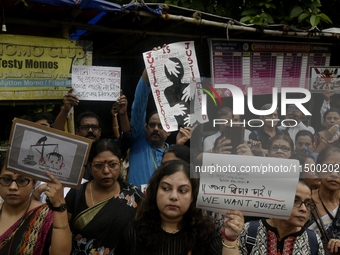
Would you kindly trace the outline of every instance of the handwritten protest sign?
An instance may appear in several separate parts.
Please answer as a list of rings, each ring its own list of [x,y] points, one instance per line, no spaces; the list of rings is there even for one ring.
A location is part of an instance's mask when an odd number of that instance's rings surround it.
[[[178,130],[178,126],[187,126],[197,121],[201,123],[208,121],[206,116],[202,116],[201,111],[196,109],[201,108],[202,100],[202,95],[201,91],[196,89],[196,86],[200,87],[199,83],[200,78],[193,41],[188,41],[171,44],[157,51],[150,51],[143,53],[143,56],[146,68],[148,74],[153,95],[163,128],[168,132]]]
[[[224,213],[228,210],[241,210],[245,215],[274,218],[288,219],[292,209],[299,176],[299,162],[296,160],[248,156],[217,154],[203,153],[203,166],[195,166],[195,172],[200,172],[200,187],[197,205],[199,208]]]
[[[111,101],[115,101],[119,98],[120,94],[121,67],[111,67],[89,66],[72,66],[72,88],[74,89],[73,93],[81,100]]]

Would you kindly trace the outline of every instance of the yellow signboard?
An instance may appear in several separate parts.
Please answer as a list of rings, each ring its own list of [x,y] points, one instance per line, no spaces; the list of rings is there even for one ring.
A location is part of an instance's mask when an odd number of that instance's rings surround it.
[[[85,41],[77,41],[64,39],[14,35],[6,35],[2,34],[0,37],[0,100],[20,100],[61,99],[66,92],[71,88],[71,76],[72,65],[92,65],[92,51],[91,42]]]

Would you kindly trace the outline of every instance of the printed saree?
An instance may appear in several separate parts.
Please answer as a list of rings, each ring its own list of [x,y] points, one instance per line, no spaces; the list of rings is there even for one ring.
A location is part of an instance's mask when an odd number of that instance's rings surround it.
[[[4,234],[0,236],[0,255],[48,255],[51,238],[51,229],[53,222],[53,215],[46,204],[37,207],[26,213],[22,219],[20,219],[7,230]]]
[[[114,254],[114,249],[121,237],[123,228],[134,218],[136,210],[137,204],[140,200],[142,195],[136,186],[128,185],[124,185],[119,196],[110,198],[80,212],[75,218],[72,224],[73,236],[73,246],[72,255],[78,255],[82,254],[93,255],[110,255]]]

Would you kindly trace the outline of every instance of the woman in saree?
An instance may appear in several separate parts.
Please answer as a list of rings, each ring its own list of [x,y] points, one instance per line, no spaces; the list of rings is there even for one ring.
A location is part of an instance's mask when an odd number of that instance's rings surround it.
[[[51,174],[46,172],[51,181],[44,184],[45,192],[49,199],[49,204],[43,204],[31,197],[37,182],[33,179],[18,173],[15,173],[5,167],[5,158],[0,158],[0,195],[4,200],[0,206],[0,254],[21,255],[50,255],[69,254],[71,251],[71,234],[68,222],[66,207],[63,192],[63,185]]]
[[[326,129],[319,132],[314,135],[313,150],[318,153],[325,148],[332,146],[340,147],[340,109],[335,108],[331,108],[325,112],[323,116],[324,121],[324,125]]]
[[[72,254],[113,254],[116,246],[120,239],[123,228],[134,218],[137,206],[142,199],[143,195],[139,189],[135,186],[122,182],[120,177],[122,160],[119,147],[112,139],[100,139],[92,144],[88,160],[91,172],[91,178],[89,182],[83,184],[79,190],[71,189],[67,195],[66,200],[69,216],[69,220],[73,234]]]
[[[339,174],[340,158],[340,147],[330,146],[321,151],[318,156],[315,166],[315,170],[317,173],[321,183],[319,189],[313,191],[312,197],[321,220],[327,232],[322,235],[316,221],[308,227],[322,236],[324,244],[329,249],[331,253],[340,251],[340,178]]]

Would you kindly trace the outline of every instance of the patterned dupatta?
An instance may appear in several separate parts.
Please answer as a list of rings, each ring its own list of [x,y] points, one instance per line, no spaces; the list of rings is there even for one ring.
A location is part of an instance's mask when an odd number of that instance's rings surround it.
[[[46,204],[40,206],[33,209],[25,214],[22,220],[20,219],[9,228],[0,238],[0,255],[4,254],[19,255],[42,255],[44,250],[45,245],[50,245],[50,242],[47,242],[49,232],[53,223],[53,215]]]

